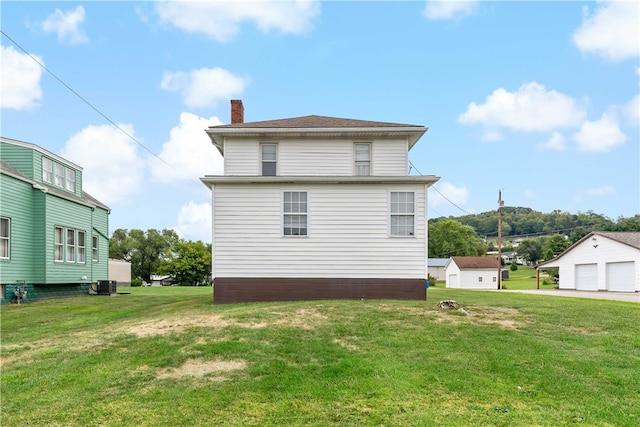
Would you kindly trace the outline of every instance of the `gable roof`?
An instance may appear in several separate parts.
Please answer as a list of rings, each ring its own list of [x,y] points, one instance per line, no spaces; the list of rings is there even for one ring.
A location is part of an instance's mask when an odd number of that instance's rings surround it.
[[[535,267],[537,268],[556,261],[566,254],[568,252],[585,241],[596,236],[601,236],[635,248],[640,250],[640,232],[605,232],[595,231],[589,233],[569,247],[553,258],[549,260],[538,263]]]
[[[254,122],[247,122],[214,126],[210,126],[206,131],[213,143],[223,155],[224,153],[224,138],[227,136],[269,138],[294,137],[301,138],[310,136],[319,137],[333,137],[340,136],[344,137],[363,138],[398,136],[407,137],[410,149],[428,129],[423,126],[417,125],[350,119],[315,115]]]
[[[460,269],[487,269],[491,268],[496,269],[500,266],[497,258],[489,257],[473,257],[455,256],[451,257],[451,261],[455,263]]]

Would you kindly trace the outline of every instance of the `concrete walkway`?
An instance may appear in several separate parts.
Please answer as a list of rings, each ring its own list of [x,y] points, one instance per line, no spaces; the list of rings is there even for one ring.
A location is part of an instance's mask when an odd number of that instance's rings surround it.
[[[567,297],[589,298],[596,299],[621,301],[634,302],[640,303],[640,292],[620,292],[598,291],[589,291],[561,290],[512,290],[504,289],[496,292],[512,292],[532,294],[543,295]]]

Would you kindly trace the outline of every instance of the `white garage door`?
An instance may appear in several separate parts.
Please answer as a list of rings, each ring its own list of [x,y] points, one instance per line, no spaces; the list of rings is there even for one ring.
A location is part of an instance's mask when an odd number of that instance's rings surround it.
[[[607,283],[607,288],[609,291],[630,292],[635,292],[635,265],[633,261],[629,262],[625,262],[607,263],[606,267]]]
[[[576,289],[586,291],[598,291],[597,270],[597,264],[584,264],[582,265],[576,265],[575,267]]]
[[[452,288],[458,288],[459,286],[458,280],[458,276],[455,274],[451,274],[448,276],[447,287]]]

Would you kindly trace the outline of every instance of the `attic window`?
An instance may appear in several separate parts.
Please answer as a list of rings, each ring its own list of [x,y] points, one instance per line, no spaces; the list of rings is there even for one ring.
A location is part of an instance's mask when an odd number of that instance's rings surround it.
[[[45,157],[43,157],[42,160],[42,177],[43,181],[48,183],[52,183],[53,179],[53,162],[52,160]]]

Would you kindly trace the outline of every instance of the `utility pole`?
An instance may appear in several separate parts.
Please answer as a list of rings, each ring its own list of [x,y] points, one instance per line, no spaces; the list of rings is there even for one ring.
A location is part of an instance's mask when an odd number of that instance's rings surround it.
[[[498,270],[497,289],[499,290],[502,288],[501,285],[502,268],[501,267],[502,260],[501,255],[502,251],[501,250],[502,245],[501,214],[501,209],[504,205],[501,196],[501,190],[499,190],[498,209],[497,214],[498,212],[498,244],[497,242],[498,250]]]

